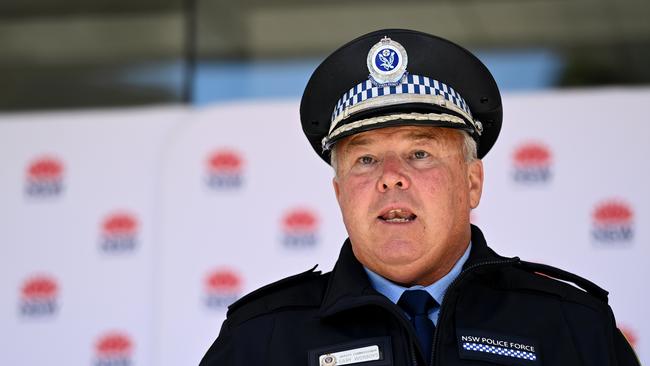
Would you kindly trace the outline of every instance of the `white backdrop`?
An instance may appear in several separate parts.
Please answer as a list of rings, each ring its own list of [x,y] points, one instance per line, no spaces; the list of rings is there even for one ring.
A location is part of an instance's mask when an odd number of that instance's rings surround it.
[[[260,100],[197,108],[167,107],[97,111],[0,115],[0,283],[0,358],[5,364],[26,365],[196,365],[217,335],[228,304],[257,287],[319,264],[322,271],[331,269],[345,235],[331,186],[332,170],[313,153],[299,127],[298,101]],[[644,311],[650,303],[645,284],[650,274],[647,264],[650,254],[648,228],[650,173],[648,167],[650,120],[641,108],[650,102],[650,89],[607,89],[504,95],[505,120],[499,141],[485,159],[486,185],[481,205],[473,214],[473,221],[482,228],[491,246],[503,254],[555,265],[585,276],[610,291],[610,303],[642,361],[650,359],[650,319]]]

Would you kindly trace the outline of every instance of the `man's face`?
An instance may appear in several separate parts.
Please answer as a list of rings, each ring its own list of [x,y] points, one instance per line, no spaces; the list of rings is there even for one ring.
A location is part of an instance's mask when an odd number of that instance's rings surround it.
[[[337,143],[337,177],[332,181],[356,258],[369,269],[395,282],[408,285],[416,284],[429,285],[446,274],[466,249],[470,239],[469,212],[479,204],[483,179],[482,163],[478,160],[467,163],[463,155],[463,137],[461,132],[448,128],[405,126],[376,129],[351,136]]]

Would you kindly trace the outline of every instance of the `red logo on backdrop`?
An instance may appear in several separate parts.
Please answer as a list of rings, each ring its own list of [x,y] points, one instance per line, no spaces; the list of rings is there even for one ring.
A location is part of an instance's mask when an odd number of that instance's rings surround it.
[[[621,331],[630,345],[634,348],[636,348],[638,342],[638,338],[636,332],[629,327],[628,326],[624,326],[618,325],[618,327]]]
[[[513,155],[514,167],[514,173],[513,177],[516,182],[526,184],[547,183],[551,178],[551,154],[549,149],[543,144],[534,142],[530,142],[519,146],[515,151]]]
[[[240,153],[233,150],[227,150],[226,149],[216,151],[209,155],[207,162],[207,183],[209,187],[218,190],[238,188],[243,184],[242,174],[243,168],[243,159]]]
[[[129,252],[135,249],[137,242],[138,221],[134,215],[124,212],[120,212],[109,215],[103,222],[101,228],[101,237],[100,244],[101,250],[107,253],[116,253]]]
[[[240,276],[234,271],[230,269],[222,268],[211,272],[206,276],[204,281],[205,299],[206,306],[209,308],[215,308],[222,309],[228,306],[237,300],[241,293],[242,281]]]
[[[127,366],[132,364],[131,359],[134,346],[129,336],[121,332],[109,332],[100,337],[95,344],[95,350],[96,356],[94,366]]]
[[[630,243],[633,239],[634,235],[633,220],[634,214],[629,204],[620,200],[610,199],[597,204],[592,215],[593,222],[592,233],[593,238],[599,243],[616,245]]]
[[[26,187],[25,191],[28,196],[35,197],[51,197],[60,195],[63,190],[63,176],[64,168],[62,162],[55,157],[45,156],[32,161],[28,166],[26,174]]]
[[[318,218],[314,211],[304,208],[295,208],[286,213],[282,220],[283,240],[283,244],[289,248],[295,248],[312,247],[316,245],[318,241],[318,227],[319,225]]]
[[[54,314],[57,309],[57,300],[59,289],[56,280],[49,276],[43,275],[36,275],[26,280],[21,289],[20,306],[20,312],[23,316],[30,317],[39,317],[48,316]]]

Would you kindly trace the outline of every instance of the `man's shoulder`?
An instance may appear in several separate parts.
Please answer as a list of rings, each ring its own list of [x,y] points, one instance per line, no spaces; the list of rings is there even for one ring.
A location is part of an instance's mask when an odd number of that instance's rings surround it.
[[[585,305],[598,310],[606,309],[608,302],[608,292],[592,282],[585,278],[559,268],[544,264],[519,260],[512,266],[508,282],[510,287],[548,294],[564,301]]]
[[[472,241],[473,245],[470,260],[475,254],[474,263],[480,263],[486,261],[506,262],[507,266],[501,266],[502,271],[498,272],[505,275],[498,284],[504,288],[514,290],[520,290],[531,293],[544,294],[554,298],[591,307],[600,311],[608,308],[608,292],[592,282],[580,276],[549,265],[525,261],[517,257],[509,258],[501,256],[488,247],[485,239],[480,229],[472,224]]]
[[[236,323],[240,323],[247,320],[262,315],[291,309],[304,308],[319,308],[327,285],[328,273],[323,274],[321,271],[316,271],[316,265],[313,268],[298,274],[284,278],[278,281],[271,283],[251,292],[229,306],[227,316],[231,324]]]

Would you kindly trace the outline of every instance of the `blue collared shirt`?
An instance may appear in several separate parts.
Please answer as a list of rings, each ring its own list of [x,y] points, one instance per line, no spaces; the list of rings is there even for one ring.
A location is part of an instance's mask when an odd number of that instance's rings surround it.
[[[364,268],[374,289],[385,296],[391,301],[396,304],[405,290],[422,289],[426,291],[435,299],[438,304],[442,304],[443,297],[447,289],[460,273],[464,264],[469,256],[471,248],[471,241],[467,249],[448,274],[447,274],[436,282],[428,286],[415,285],[408,288],[398,285],[383,277],[375,273],[364,266]],[[428,317],[437,325],[440,306],[437,306],[429,312]]]

